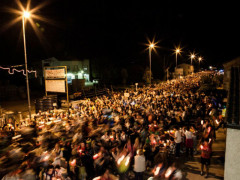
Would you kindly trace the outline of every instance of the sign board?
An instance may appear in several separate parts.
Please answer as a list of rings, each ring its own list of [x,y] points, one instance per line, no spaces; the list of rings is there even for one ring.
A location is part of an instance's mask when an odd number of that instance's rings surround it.
[[[58,79],[63,78],[61,79],[65,78],[65,69],[63,68],[61,69],[45,69],[45,79]]]
[[[44,71],[45,87],[45,92],[47,97],[48,92],[54,93],[52,92],[59,93],[66,93],[67,97],[67,102],[69,107],[69,99],[68,90],[67,73],[67,66],[56,66],[52,67],[44,67]]]
[[[46,86],[45,88],[47,92],[53,92],[66,93],[66,85],[65,80],[45,80],[45,84]]]

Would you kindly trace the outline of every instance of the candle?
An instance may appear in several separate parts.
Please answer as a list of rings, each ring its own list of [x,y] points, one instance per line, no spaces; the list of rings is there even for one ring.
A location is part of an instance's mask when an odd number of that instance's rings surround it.
[[[71,166],[75,166],[76,162],[76,159],[73,159],[70,163]]]
[[[130,160],[130,156],[128,156],[126,160],[125,165],[126,166],[129,164]]]
[[[126,156],[123,155],[118,159],[117,164],[119,165],[124,158]]]
[[[168,178],[172,173],[172,169],[170,168],[168,168],[165,174],[165,178]]]
[[[159,166],[158,166],[155,171],[154,174],[156,176],[159,174],[160,168]]]
[[[99,154],[95,154],[93,157],[94,160],[98,158],[99,156]]]

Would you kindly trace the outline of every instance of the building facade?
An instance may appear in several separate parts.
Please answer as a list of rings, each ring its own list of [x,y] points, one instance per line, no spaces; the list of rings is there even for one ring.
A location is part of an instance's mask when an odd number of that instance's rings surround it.
[[[223,86],[225,90],[228,90],[230,81],[230,78],[231,74],[230,74],[232,66],[233,67],[239,67],[240,65],[240,57],[236,58],[224,64],[223,63],[224,69],[224,84]]]
[[[179,77],[188,75],[194,72],[194,68],[193,66],[189,64],[184,63],[179,65],[178,64],[177,68],[175,68],[174,74],[174,78],[178,78]]]
[[[67,66],[67,70],[68,84],[72,84],[72,80],[75,79],[85,79],[86,82],[89,82],[90,80],[90,64],[88,59],[81,60],[75,59],[67,61],[61,60],[57,60],[57,59],[53,57],[45,60],[42,60],[42,69],[44,69],[44,67],[55,66]]]
[[[239,175],[240,159],[239,149],[240,151],[240,138],[239,140],[240,134],[240,58],[236,58],[236,59],[224,64],[224,88],[228,91],[227,108],[226,114],[227,126],[226,145],[225,158],[224,179],[238,179]]]

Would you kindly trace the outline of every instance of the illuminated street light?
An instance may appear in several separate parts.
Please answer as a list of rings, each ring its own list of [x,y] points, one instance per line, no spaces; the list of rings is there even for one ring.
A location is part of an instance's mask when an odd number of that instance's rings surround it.
[[[200,56],[198,59],[199,63],[199,71],[201,67],[200,65],[200,62],[204,59]]]
[[[181,49],[179,47],[175,49],[176,59],[176,69],[177,67],[177,55],[181,53]]]
[[[26,11],[23,12],[23,17],[28,19],[28,17],[29,19],[31,15],[30,12]]]
[[[25,25],[26,21],[28,20],[33,28],[39,39],[40,41],[44,38],[41,38],[41,34],[36,24],[37,23],[34,23],[33,19],[37,19],[37,20],[49,23],[51,23],[51,21],[40,16],[35,14],[34,13],[49,3],[46,1],[42,3],[34,8],[30,10],[30,5],[31,1],[27,1],[26,7],[24,7],[20,0],[15,0],[19,8],[20,9],[17,9],[7,8],[9,12],[14,14],[18,15],[17,18],[14,19],[4,26],[3,30],[5,30],[12,26],[20,21],[22,21],[23,36],[24,50],[25,61],[26,81],[27,89],[28,103],[29,117],[31,121],[31,110],[30,95],[29,84],[28,73],[29,73],[27,65],[27,55],[26,44]]]
[[[29,14],[31,13],[27,11],[23,11],[22,19],[23,33],[24,49],[25,63],[26,79],[27,90],[28,104],[29,116],[29,120],[31,120],[31,104],[30,97],[29,82],[28,74],[27,59],[26,41],[25,28],[25,20],[29,19],[31,14]]]
[[[192,53],[190,54],[191,62],[191,66],[192,64],[192,60],[196,58],[194,57],[196,57],[194,53]]]
[[[190,54],[191,62],[192,72],[193,74],[193,70],[192,63],[193,59],[195,59],[196,55],[193,53]]]
[[[153,48],[154,50],[155,44],[153,43],[152,42],[149,46],[149,54],[150,68],[150,86],[151,84],[151,52]]]

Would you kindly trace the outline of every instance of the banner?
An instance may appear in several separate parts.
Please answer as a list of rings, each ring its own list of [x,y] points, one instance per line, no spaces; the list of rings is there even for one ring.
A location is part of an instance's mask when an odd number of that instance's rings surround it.
[[[45,88],[47,92],[53,92],[66,93],[66,84],[65,80],[45,80],[45,84],[46,86]]]
[[[65,69],[63,68],[59,69],[46,69],[45,72],[45,79],[56,79],[60,78],[58,79],[62,78],[65,78]]]

